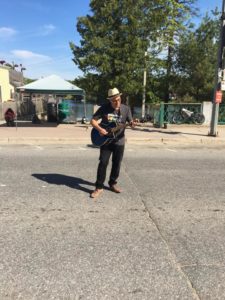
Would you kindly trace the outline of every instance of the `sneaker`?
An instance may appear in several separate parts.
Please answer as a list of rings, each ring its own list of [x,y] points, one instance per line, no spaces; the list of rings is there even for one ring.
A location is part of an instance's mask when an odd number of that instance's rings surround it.
[[[110,185],[110,190],[116,193],[121,193],[121,189],[115,184],[114,185]]]
[[[100,195],[103,191],[103,189],[95,189],[90,195],[91,198],[97,198],[99,195],[100,197]]]

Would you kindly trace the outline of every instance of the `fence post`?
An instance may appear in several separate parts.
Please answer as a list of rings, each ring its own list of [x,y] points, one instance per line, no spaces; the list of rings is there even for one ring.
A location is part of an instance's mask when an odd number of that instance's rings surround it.
[[[164,106],[164,102],[161,102],[160,105],[159,120],[159,126],[160,128],[163,127],[164,123],[164,111],[165,107]]]

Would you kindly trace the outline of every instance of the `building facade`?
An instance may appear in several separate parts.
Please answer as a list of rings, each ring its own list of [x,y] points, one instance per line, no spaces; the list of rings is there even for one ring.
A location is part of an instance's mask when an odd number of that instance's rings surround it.
[[[16,88],[23,85],[23,73],[18,71],[14,69],[12,69],[3,65],[4,66],[0,66],[0,102],[5,102],[11,100],[15,100],[15,98]]]

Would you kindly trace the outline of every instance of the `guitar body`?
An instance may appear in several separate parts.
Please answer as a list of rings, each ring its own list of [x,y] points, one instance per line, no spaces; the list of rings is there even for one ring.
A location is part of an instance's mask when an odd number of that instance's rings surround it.
[[[101,124],[101,128],[102,127],[108,131],[109,133],[108,135],[102,136],[100,134],[98,130],[94,128],[92,128],[91,135],[91,140],[94,145],[99,147],[104,145],[104,144],[108,143],[114,139],[114,137],[113,133],[110,133],[111,131],[117,127],[116,124],[117,123],[111,123],[107,125],[107,127]]]

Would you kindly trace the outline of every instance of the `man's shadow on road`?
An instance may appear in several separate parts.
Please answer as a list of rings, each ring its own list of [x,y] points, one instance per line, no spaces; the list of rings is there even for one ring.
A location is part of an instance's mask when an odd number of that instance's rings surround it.
[[[81,178],[69,176],[61,174],[53,174],[55,173],[49,174],[32,174],[32,176],[38,179],[46,182],[50,184],[60,185],[64,185],[69,187],[75,189],[83,191],[87,193],[91,193],[93,190],[94,189],[91,190],[83,186],[84,185],[95,186],[95,184],[91,182],[81,179]]]

